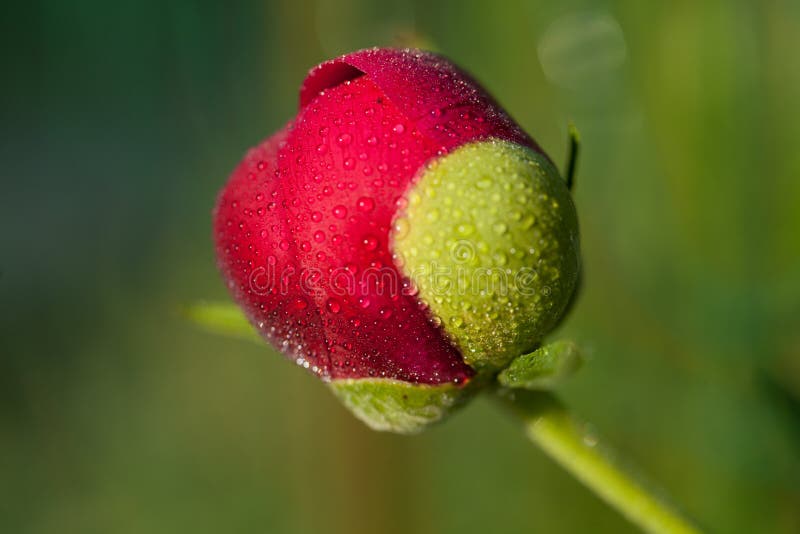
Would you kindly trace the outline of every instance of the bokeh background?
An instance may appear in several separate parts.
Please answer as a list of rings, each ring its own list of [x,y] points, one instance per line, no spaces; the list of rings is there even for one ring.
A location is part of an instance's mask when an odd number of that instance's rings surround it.
[[[308,533],[635,532],[633,528],[526,441],[515,423],[484,399],[423,435],[411,438],[372,433],[351,417],[318,382],[265,347],[216,337],[185,322],[180,307],[199,298],[226,299],[213,262],[209,216],[216,192],[243,153],[294,114],[298,86],[308,68],[331,56],[371,45],[423,44],[445,53],[474,73],[558,162],[565,156],[567,121],[576,121],[584,142],[575,195],[582,223],[586,281],[581,299],[558,335],[576,338],[592,360],[563,390],[563,398],[713,532],[800,533],[800,5],[795,1],[504,1],[297,0],[249,2],[41,0],[2,5],[0,127],[0,531],[11,533],[271,532]]]

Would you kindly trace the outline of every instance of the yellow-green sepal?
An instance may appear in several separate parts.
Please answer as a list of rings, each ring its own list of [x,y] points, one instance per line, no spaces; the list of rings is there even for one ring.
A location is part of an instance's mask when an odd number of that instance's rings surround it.
[[[329,385],[332,391],[349,410],[359,419],[375,430],[406,434],[418,433],[428,426],[441,420],[462,404],[473,394],[474,388],[469,385],[461,386],[450,383],[433,385],[412,383],[392,379],[372,378],[340,379],[331,381]]]
[[[413,281],[420,297],[459,348],[466,363],[481,374],[492,374],[504,368],[518,355],[532,351],[559,321],[574,292],[580,270],[579,239],[577,214],[566,184],[550,161],[541,152],[510,142],[490,139],[467,144],[429,163],[407,194],[407,203],[394,221],[392,243],[403,273]]]
[[[584,363],[578,346],[574,342],[567,340],[561,340],[543,346],[530,353],[520,356],[512,361],[508,367],[498,374],[497,379],[498,383],[504,387],[518,389],[543,390],[551,389],[561,383],[575,373]]]

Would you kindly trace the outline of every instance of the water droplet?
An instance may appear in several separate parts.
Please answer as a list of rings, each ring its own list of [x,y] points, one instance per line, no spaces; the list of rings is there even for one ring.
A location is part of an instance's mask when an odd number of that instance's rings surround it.
[[[336,314],[340,312],[341,308],[341,305],[338,300],[334,299],[335,298],[331,298],[327,300],[326,305],[326,309],[332,313]]]
[[[475,228],[472,224],[466,223],[457,226],[457,231],[462,235],[466,236],[470,235],[475,232]]]
[[[388,307],[384,307],[379,310],[379,315],[381,319],[387,319],[391,317],[393,313],[392,309]]]
[[[347,133],[342,133],[337,139],[337,143],[342,146],[344,146],[348,145],[352,141],[352,137],[351,135]]]
[[[493,225],[493,230],[497,233],[499,234],[503,234],[507,232],[508,228],[506,224],[501,222],[500,222]]]
[[[402,239],[407,236],[410,229],[409,221],[405,218],[400,218],[395,221],[393,226],[394,234],[395,239]]]
[[[321,212],[317,211],[313,212],[312,211],[311,217],[312,221],[316,222],[320,222],[322,220],[323,216]]]
[[[410,280],[404,280],[402,284],[402,294],[409,296],[416,296],[419,292],[418,287]]]
[[[297,309],[306,309],[308,305],[307,301],[301,297],[297,297],[293,302],[293,306]]]
[[[347,209],[342,205],[338,205],[333,208],[333,216],[339,219],[343,219],[346,217],[347,213]]]
[[[403,124],[399,123],[393,127],[393,131],[398,134],[402,134],[405,130],[405,128]]]
[[[352,170],[355,166],[355,159],[351,157],[349,157],[344,160],[343,164],[345,169]]]
[[[368,138],[366,142],[367,142],[368,145],[373,146],[377,145],[378,143],[378,139],[377,137],[373,135]]]
[[[316,242],[320,243],[324,241],[325,239],[325,235],[323,231],[319,230],[314,233],[313,237]]]
[[[283,240],[279,243],[279,248],[284,251],[287,251],[290,247],[289,241]]]
[[[371,251],[375,250],[378,246],[379,242],[377,238],[373,236],[369,235],[364,237],[362,244],[365,249]]]
[[[535,222],[535,217],[532,215],[527,215],[520,223],[521,227],[526,230],[531,228]]]
[[[369,197],[361,197],[357,202],[357,208],[363,212],[370,212],[375,208],[375,203],[373,199]]]
[[[369,298],[365,296],[363,296],[358,298],[358,303],[361,308],[367,308],[370,306],[371,302]]]

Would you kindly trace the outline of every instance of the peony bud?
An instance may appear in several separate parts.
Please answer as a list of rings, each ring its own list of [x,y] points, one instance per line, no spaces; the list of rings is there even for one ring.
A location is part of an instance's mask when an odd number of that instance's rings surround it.
[[[577,218],[568,189],[549,158],[471,78],[440,56],[413,50],[372,49],[353,53],[315,67],[301,86],[299,112],[289,124],[246,155],[219,196],[214,215],[214,228],[219,266],[233,296],[262,335],[287,356],[325,380],[351,410],[373,428],[412,433],[441,418],[520,355],[534,350],[560,319],[575,288],[579,270]]]

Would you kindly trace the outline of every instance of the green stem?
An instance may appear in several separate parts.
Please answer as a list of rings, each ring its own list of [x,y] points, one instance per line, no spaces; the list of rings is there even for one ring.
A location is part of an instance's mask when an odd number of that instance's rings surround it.
[[[613,462],[608,452],[587,429],[587,425],[575,419],[561,402],[552,394],[542,391],[512,390],[501,388],[497,390],[497,398],[516,415],[522,419],[527,436],[547,454],[610,505],[645,532],[664,534],[699,534],[700,530],[683,517],[659,495],[647,488],[631,474],[626,472]]]

